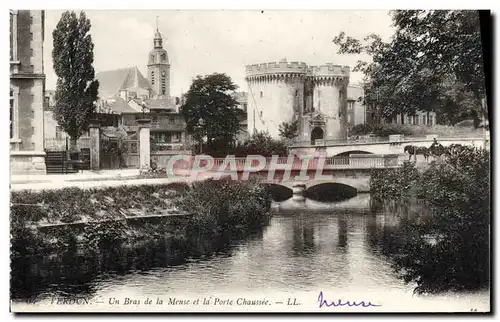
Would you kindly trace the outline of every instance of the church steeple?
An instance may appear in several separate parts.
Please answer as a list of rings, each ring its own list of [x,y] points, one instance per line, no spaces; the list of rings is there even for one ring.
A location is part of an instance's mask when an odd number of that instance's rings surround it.
[[[156,30],[154,38],[154,48],[159,49],[163,48],[162,45],[162,36],[159,30],[158,23],[158,17],[157,15],[156,24]]]
[[[154,48],[150,51],[148,61],[148,79],[154,92],[153,96],[160,98],[168,98],[170,95],[170,66],[167,52],[162,45],[162,36],[159,30],[158,23],[158,16],[157,18],[157,24],[156,31],[154,35]]]

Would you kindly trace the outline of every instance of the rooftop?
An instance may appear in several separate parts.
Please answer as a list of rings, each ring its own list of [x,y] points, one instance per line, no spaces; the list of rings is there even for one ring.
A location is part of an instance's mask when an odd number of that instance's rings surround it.
[[[144,77],[136,66],[132,67],[103,71],[96,74],[96,78],[99,82],[99,96],[102,98],[110,98],[118,96],[121,90],[135,90],[140,89],[151,90],[149,83]]]

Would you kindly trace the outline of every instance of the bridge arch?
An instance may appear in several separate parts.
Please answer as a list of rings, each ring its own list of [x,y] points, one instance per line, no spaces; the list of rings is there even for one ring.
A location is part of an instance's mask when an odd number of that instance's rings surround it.
[[[348,156],[352,154],[373,154],[375,153],[363,150],[349,150],[351,151],[346,151],[339,153],[336,155],[334,156],[337,157],[344,156]]]
[[[355,188],[346,184],[335,182],[327,182],[309,186],[304,192],[304,197],[317,201],[332,202],[345,200],[356,196],[359,191]]]
[[[293,190],[285,185],[272,183],[263,183],[263,184],[271,195],[273,201],[279,202],[284,201],[290,199],[293,195]]]

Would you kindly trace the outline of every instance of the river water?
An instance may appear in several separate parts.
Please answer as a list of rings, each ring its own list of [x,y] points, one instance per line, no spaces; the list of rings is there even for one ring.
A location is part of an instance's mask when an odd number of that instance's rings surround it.
[[[390,249],[391,238],[387,238],[391,231],[400,228],[397,215],[385,214],[374,215],[369,212],[369,195],[359,195],[344,202],[332,204],[320,203],[309,200],[299,206],[290,200],[280,203],[280,212],[274,215],[270,223],[263,231],[243,240],[233,241],[227,246],[180,260],[165,260],[162,251],[133,255],[143,257],[139,264],[128,254],[117,260],[123,265],[91,264],[78,263],[73,259],[62,260],[60,265],[32,262],[28,264],[31,277],[25,295],[20,295],[13,303],[13,310],[55,310],[53,305],[58,304],[56,310],[77,311],[109,310],[114,311],[200,311],[209,310],[242,311],[247,310],[270,311],[467,311],[473,310],[484,311],[489,309],[489,292],[478,292],[467,294],[444,294],[437,297],[412,295],[415,285],[406,285],[391,267],[390,259],[384,255],[384,249]],[[329,308],[318,308],[318,292],[332,300],[370,301],[380,307],[354,308],[345,307]],[[85,298],[85,305],[73,305],[57,303],[53,296],[73,296]],[[251,300],[264,300],[271,301],[265,305],[253,306],[244,303]],[[211,305],[196,304],[197,298],[209,300]],[[37,299],[31,303],[27,304],[28,295]],[[154,303],[145,305],[149,297]],[[215,298],[219,298],[218,304],[213,303]]]

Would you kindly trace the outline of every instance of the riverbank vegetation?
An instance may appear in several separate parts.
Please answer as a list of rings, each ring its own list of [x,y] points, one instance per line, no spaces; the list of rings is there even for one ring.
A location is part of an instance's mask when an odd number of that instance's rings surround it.
[[[400,241],[388,254],[393,260],[395,268],[400,272],[405,281],[417,283],[416,293],[434,293],[446,291],[460,291],[481,289],[489,285],[490,210],[490,152],[483,149],[467,148],[464,152],[451,156],[444,160],[431,163],[427,169],[420,171],[409,163],[400,169],[387,169],[373,172],[371,184],[374,199],[380,202],[395,202],[401,204],[408,204],[413,201],[424,203],[428,212],[410,220],[405,219],[405,227],[395,239]]]
[[[11,192],[11,253],[13,258],[57,251],[80,247],[84,249],[94,250],[132,245],[137,241],[175,237],[177,242],[185,241],[187,235],[194,233],[212,238],[235,235],[241,236],[248,232],[265,225],[269,219],[270,197],[266,189],[252,181],[238,182],[220,180],[197,182],[192,185],[177,183],[162,185],[127,186],[99,189],[86,189],[70,188],[38,192],[32,191]]]
[[[228,155],[233,155],[237,157],[245,157],[249,155],[258,155],[266,157],[270,157],[274,155],[285,157],[288,155],[288,149],[289,141],[273,139],[268,132],[256,132],[243,142],[237,142],[232,146],[226,147],[223,149],[211,149],[208,147],[203,147],[203,153],[215,157],[220,157],[224,158]]]
[[[382,137],[387,137],[390,135],[402,134],[406,136],[415,136],[420,137],[428,135],[436,135],[439,137],[482,137],[484,134],[483,129],[477,129],[472,126],[461,126],[437,125],[431,126],[423,125],[401,124],[358,124],[350,129],[349,136],[364,135],[373,134]]]

